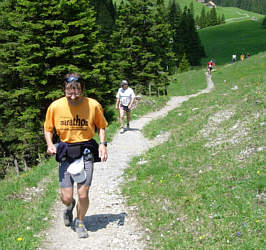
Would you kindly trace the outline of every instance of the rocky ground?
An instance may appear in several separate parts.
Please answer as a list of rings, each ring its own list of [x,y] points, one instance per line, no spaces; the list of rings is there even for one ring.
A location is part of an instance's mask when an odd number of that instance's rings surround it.
[[[168,133],[158,136],[152,141],[147,140],[141,133],[141,129],[152,120],[166,116],[169,111],[179,106],[185,101],[200,94],[207,93],[214,87],[210,76],[206,73],[206,77],[208,85],[207,88],[195,94],[181,97],[173,97],[164,108],[156,112],[149,113],[137,120],[131,122],[131,128],[122,134],[117,133],[112,142],[108,144],[108,159],[106,163],[96,163],[94,167],[94,173],[92,185],[90,191],[90,206],[84,221],[89,234],[88,239],[79,239],[71,227],[65,227],[62,216],[64,205],[58,200],[55,204],[51,212],[54,218],[51,226],[47,231],[43,233],[44,239],[39,249],[56,250],[54,249],[62,250],[71,249],[75,250],[104,249],[147,249],[149,238],[145,228],[138,224],[137,217],[137,207],[127,207],[125,198],[122,195],[119,187],[122,181],[122,174],[127,167],[132,157],[141,154],[150,148],[166,140],[169,135]]]

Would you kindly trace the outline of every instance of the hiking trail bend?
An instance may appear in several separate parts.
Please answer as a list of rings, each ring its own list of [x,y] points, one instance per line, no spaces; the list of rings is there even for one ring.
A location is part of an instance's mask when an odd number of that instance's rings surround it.
[[[65,227],[63,221],[63,211],[65,207],[58,198],[51,212],[53,219],[51,227],[46,231],[42,233],[44,239],[41,243],[39,250],[66,250],[70,249],[77,250],[88,250],[95,249],[99,250],[108,249],[147,249],[146,241],[149,240],[149,236],[145,234],[145,229],[138,224],[136,217],[137,207],[133,206],[127,207],[125,198],[121,195],[120,186],[123,180],[122,175],[125,169],[129,167],[129,163],[132,158],[143,153],[149,149],[167,140],[170,134],[166,133],[157,137],[151,141],[142,136],[141,129],[152,120],[164,117],[171,110],[179,106],[185,101],[204,93],[209,93],[214,86],[210,76],[206,73],[207,84],[207,88],[195,94],[184,96],[172,97],[163,109],[158,111],[149,113],[137,120],[131,121],[129,130],[122,134],[118,132],[114,137],[111,143],[108,144],[108,160],[104,163],[95,163],[92,185],[90,189],[90,206],[84,219],[84,223],[88,231],[89,237],[85,239],[78,239],[77,234],[71,227]],[[73,211],[74,219],[76,216],[76,208]],[[77,199],[76,188],[73,196]]]

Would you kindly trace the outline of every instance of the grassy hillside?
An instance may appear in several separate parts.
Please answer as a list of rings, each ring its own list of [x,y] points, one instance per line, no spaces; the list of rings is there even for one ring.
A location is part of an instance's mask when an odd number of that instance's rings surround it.
[[[255,17],[258,19],[262,18],[263,16],[263,15],[245,10],[233,7],[223,7],[217,6],[216,10],[217,10],[218,15],[220,15],[224,14],[227,23],[228,22],[239,20],[249,20],[254,17]]]
[[[211,93],[191,99],[178,108],[170,112],[167,117],[153,122],[144,128],[144,132],[149,138],[153,138],[162,133],[170,130],[171,134],[169,141],[151,150],[144,155],[135,157],[125,175],[127,182],[124,186],[124,193],[128,198],[129,204],[138,206],[140,219],[150,236],[150,245],[152,249],[263,249],[265,245],[265,187],[266,183],[265,168],[265,112],[266,54],[265,52],[252,57],[247,60],[230,65],[226,65],[212,75],[215,87]],[[198,80],[198,71],[193,71],[188,74],[182,75],[182,81],[174,82],[175,86],[192,84]],[[138,164],[141,160],[146,164]]]
[[[234,18],[245,19],[249,19],[252,17],[260,18],[263,16],[262,15],[244,10],[232,7],[223,7],[217,6],[216,10],[217,10],[218,15],[220,15],[224,14],[225,18],[228,19]],[[179,7],[184,8],[185,6],[189,7],[191,3],[192,1],[193,3],[194,11],[194,15],[196,16],[201,14],[202,7],[204,6],[204,5],[195,0],[176,0],[176,2],[181,6]],[[171,0],[165,0],[165,4],[167,7],[170,1]],[[114,0],[115,3],[119,4],[122,0]],[[208,11],[211,9],[205,6],[206,11]]]
[[[263,29],[260,23],[256,21],[252,21],[248,20],[239,22],[229,23],[222,25],[206,28],[199,31],[200,38],[204,46],[207,57],[203,61],[204,65],[211,57],[215,59],[217,65],[220,65],[231,62],[233,53],[237,53],[238,60],[241,53],[246,54],[248,52],[253,55],[266,50],[266,29]]]
[[[147,242],[155,249],[263,249],[265,244],[265,107],[266,59],[265,44],[266,35],[257,22],[251,21],[242,21],[205,29],[199,32],[208,56],[204,62],[210,58],[215,58],[218,66],[213,75],[215,89],[211,93],[191,99],[162,120],[155,121],[143,130],[147,137],[152,138],[166,131],[171,131],[170,141],[150,150],[147,154],[135,157],[125,175],[127,182],[124,186],[124,192],[130,204],[136,204],[139,208],[139,218],[151,240]],[[36,249],[41,238],[41,232],[50,222],[51,217],[48,212],[57,196],[57,163],[52,159],[41,166],[32,169],[26,173],[1,181],[0,196],[0,229],[5,228],[0,233],[0,249]],[[200,69],[173,76],[169,91],[169,96],[193,94],[206,86],[205,69]],[[131,114],[136,118],[147,112],[160,108],[169,97],[153,98],[146,98]],[[234,51],[239,55],[242,51],[251,53],[251,58],[231,65],[231,56]],[[225,18],[235,18],[242,17],[244,12],[234,8],[221,8],[228,11]],[[119,126],[119,121],[110,124],[107,131],[108,142]],[[141,159],[148,161],[143,165],[137,164]]]

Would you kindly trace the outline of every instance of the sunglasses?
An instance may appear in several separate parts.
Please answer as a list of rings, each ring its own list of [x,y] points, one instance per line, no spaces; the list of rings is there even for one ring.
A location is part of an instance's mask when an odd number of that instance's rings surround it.
[[[79,78],[80,77],[69,77],[65,79],[67,83],[69,83],[73,81],[76,81],[77,82]]]

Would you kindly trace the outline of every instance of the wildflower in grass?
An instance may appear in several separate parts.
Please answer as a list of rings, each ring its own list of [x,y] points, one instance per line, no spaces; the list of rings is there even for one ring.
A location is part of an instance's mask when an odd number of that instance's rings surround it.
[[[243,221],[242,226],[245,227],[246,225],[245,221],[244,223]]]
[[[16,239],[19,241],[22,241],[22,238],[20,237]]]
[[[257,174],[260,175],[260,171],[257,171]]]
[[[259,223],[261,221],[257,220],[256,219],[256,223]]]
[[[209,218],[212,219],[214,217],[211,215],[209,215]]]
[[[206,236],[202,235],[198,238],[201,240],[205,238],[205,237]]]
[[[160,183],[163,183],[163,180],[161,178]]]
[[[237,232],[236,235],[237,237],[241,236],[241,232]]]

